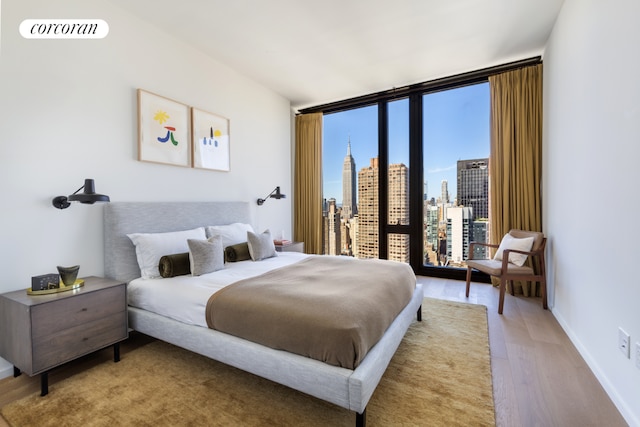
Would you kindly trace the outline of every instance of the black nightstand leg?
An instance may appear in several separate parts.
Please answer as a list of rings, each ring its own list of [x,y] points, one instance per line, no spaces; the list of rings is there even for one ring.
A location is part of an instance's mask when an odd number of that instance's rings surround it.
[[[115,343],[117,344],[114,344],[114,363],[116,363],[120,361],[120,348],[119,343]]]
[[[41,374],[41,396],[46,396],[48,393],[48,372],[45,372]]]
[[[20,376],[21,374],[21,370],[15,366],[13,368],[13,376],[16,377]]]

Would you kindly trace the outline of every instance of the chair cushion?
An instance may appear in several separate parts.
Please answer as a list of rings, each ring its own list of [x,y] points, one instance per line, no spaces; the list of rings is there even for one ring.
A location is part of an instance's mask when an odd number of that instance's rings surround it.
[[[474,268],[492,276],[498,276],[502,274],[502,262],[494,259],[488,260],[467,260],[466,262],[469,267]],[[518,266],[511,263],[508,263],[507,267],[510,274],[533,275],[533,268],[526,266]]]
[[[531,250],[534,251],[539,249],[542,243],[544,238],[544,234],[542,232],[528,231],[517,229],[511,229],[509,232],[510,235],[516,238],[534,237],[534,242]]]
[[[505,234],[493,259],[499,261],[501,261],[503,257],[503,251],[507,249],[512,249],[524,251],[530,251],[534,241],[534,237],[518,238],[512,236],[510,233]],[[521,267],[525,262],[527,258],[527,255],[516,253],[509,253],[509,262]]]

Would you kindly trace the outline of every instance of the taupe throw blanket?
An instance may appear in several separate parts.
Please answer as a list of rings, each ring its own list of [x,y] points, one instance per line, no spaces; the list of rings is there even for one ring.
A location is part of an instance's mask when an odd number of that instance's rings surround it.
[[[348,257],[312,256],[295,264],[277,269],[256,277],[237,282],[222,289],[210,297],[206,309],[208,327],[273,348],[287,351],[319,360],[332,365],[355,369],[369,350],[382,336],[390,324],[410,300],[415,289],[416,279],[410,266],[403,263],[380,260],[361,260]]]

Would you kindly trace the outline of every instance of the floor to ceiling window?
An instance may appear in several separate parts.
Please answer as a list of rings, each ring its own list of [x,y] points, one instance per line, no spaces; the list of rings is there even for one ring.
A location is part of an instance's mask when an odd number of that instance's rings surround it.
[[[487,82],[414,96],[414,107],[407,97],[324,115],[323,138],[324,254],[345,255],[363,258],[383,258],[416,264],[413,268],[464,268],[470,240],[486,240],[488,229],[489,90]],[[418,108],[421,113],[418,119],[411,120],[411,108]],[[418,243],[417,256],[412,259],[412,241]],[[418,218],[419,226],[412,226],[411,217]],[[422,161],[411,159],[420,153]],[[412,131],[411,127],[419,127],[418,132]],[[415,210],[420,211],[418,215],[410,215]],[[412,174],[411,167],[420,169]]]
[[[387,204],[387,259],[410,263],[410,216],[409,189],[410,185],[409,174],[409,98],[391,101],[387,105],[387,121],[388,127],[387,148],[388,158],[386,171],[387,183],[386,196]]]
[[[423,95],[423,156],[424,198],[423,210],[424,222],[424,265],[438,267],[466,267],[465,261],[468,257],[469,242],[474,241],[488,242],[488,224],[489,201],[488,195],[489,129],[489,83],[482,83]],[[477,252],[476,257],[486,255]]]
[[[355,256],[361,258],[378,258],[378,196],[378,107],[375,105],[324,115],[323,134],[323,244],[324,254]]]
[[[418,274],[464,279],[470,241],[487,241],[491,229],[489,198],[490,104],[488,76],[540,62],[538,57],[450,77],[301,110],[302,113],[320,112],[324,114],[323,141],[324,253],[369,258],[391,259],[409,263]],[[488,253],[478,250],[474,257],[488,257]]]

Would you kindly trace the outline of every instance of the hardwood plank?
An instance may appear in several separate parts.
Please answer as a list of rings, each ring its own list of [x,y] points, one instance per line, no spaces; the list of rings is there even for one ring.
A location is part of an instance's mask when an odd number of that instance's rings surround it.
[[[495,411],[497,427],[510,427],[519,425],[519,414],[517,405],[515,389],[511,373],[511,367],[507,358],[494,358],[492,354],[492,373]]]

